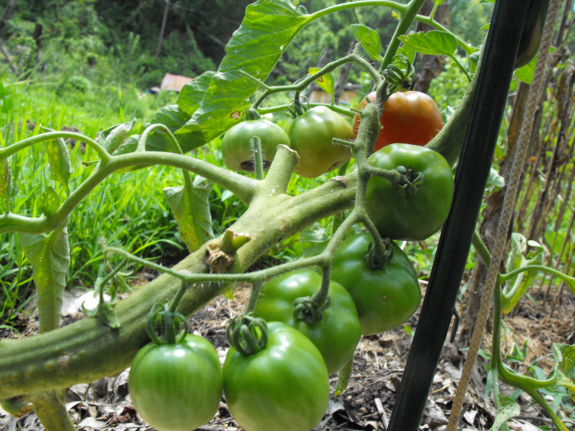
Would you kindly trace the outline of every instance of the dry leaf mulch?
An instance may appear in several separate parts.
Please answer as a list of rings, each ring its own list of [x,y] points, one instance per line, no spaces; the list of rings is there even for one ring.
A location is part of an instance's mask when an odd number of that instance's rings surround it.
[[[338,398],[332,395],[326,415],[314,430],[367,430],[386,431],[395,401],[412,338],[402,327],[377,336],[362,337],[355,355],[355,361],[349,387]],[[528,300],[522,300],[517,315],[503,319],[507,329],[502,350],[510,354],[515,344],[521,349],[527,339],[527,358],[523,363],[513,364],[517,370],[524,372],[534,360],[542,358],[536,363],[548,373],[552,367],[551,346],[553,342],[575,344],[575,328],[574,321],[575,299],[569,292],[564,292],[553,313]],[[129,369],[116,376],[104,378],[90,384],[79,384],[69,389],[65,405],[79,430],[149,430],[130,403],[128,383]],[[466,355],[454,344],[446,342],[419,430],[445,431],[464,360]],[[221,295],[189,319],[190,330],[209,339],[214,344],[222,362],[228,349],[224,331],[231,317],[241,312],[249,295],[249,288],[243,287],[236,290],[233,301]],[[489,430],[495,418],[495,408],[491,398],[485,398],[487,376],[486,361],[480,358],[475,368],[458,430],[479,431]],[[541,430],[540,426],[550,426],[549,421],[524,393],[518,398],[522,406],[522,415],[510,422],[511,429],[521,431]],[[44,430],[33,412],[19,419],[13,418],[0,409],[0,431]],[[222,398],[218,412],[212,421],[198,430],[206,431],[239,431]],[[19,326],[24,335],[31,335],[37,332],[37,319],[22,316]],[[64,325],[83,317],[81,313],[64,316]],[[418,312],[405,324],[417,331]],[[3,329],[0,338],[17,338],[18,334]],[[338,377],[334,374],[330,379],[333,388]],[[485,349],[489,349],[490,339],[486,336]],[[567,426],[575,428],[575,422],[567,422]],[[515,391],[510,387],[505,393],[511,394]]]

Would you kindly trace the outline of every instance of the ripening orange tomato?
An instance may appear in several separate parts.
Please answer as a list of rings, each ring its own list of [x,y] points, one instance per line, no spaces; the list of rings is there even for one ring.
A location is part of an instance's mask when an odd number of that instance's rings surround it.
[[[443,120],[439,108],[433,99],[425,93],[414,91],[393,93],[384,104],[380,122],[383,127],[379,132],[374,151],[378,150],[392,143],[404,143],[422,146],[426,145],[443,127]],[[377,94],[373,91],[357,106],[360,111],[367,105],[368,101],[374,102]],[[360,121],[359,114],[355,114],[353,121],[353,127],[354,139],[357,135]]]

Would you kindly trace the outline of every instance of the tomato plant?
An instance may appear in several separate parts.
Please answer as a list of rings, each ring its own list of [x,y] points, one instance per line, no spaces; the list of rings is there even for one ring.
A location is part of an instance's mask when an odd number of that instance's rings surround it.
[[[282,128],[274,123],[266,119],[256,119],[258,120],[245,121],[236,125],[226,132],[222,140],[221,149],[224,162],[229,169],[235,170],[254,171],[254,163],[253,146],[250,142],[255,136],[259,137],[261,141],[262,161],[264,170],[267,170],[277,150],[277,146],[281,144],[289,146],[290,142],[288,136]]]
[[[372,335],[389,330],[400,325],[413,315],[422,300],[417,276],[407,256],[394,242],[390,243],[393,250],[393,255],[390,261],[381,269],[373,269],[369,267],[365,259],[371,240],[371,235],[364,233],[346,239],[335,254],[332,264],[331,278],[346,288],[351,295],[356,306],[363,335]]]
[[[443,128],[443,121],[441,113],[435,101],[427,94],[416,91],[409,91],[405,92],[396,92],[389,97],[384,104],[380,120],[382,126],[375,145],[374,152],[393,143],[403,143],[422,146],[428,143]],[[363,110],[367,103],[375,101],[376,93],[372,91],[358,106],[359,111]],[[353,120],[353,132],[355,137],[358,131],[361,117],[356,113]]]
[[[352,129],[348,122],[338,114],[326,107],[318,106],[308,110],[302,115],[297,117],[288,125],[286,130],[289,137],[291,147],[298,152],[300,158],[294,172],[306,178],[314,178],[338,168],[351,158],[351,153],[348,148],[331,142],[335,138],[349,141],[352,137]]]
[[[205,424],[211,420],[217,411],[222,393],[223,383],[222,369],[215,349],[209,340],[188,333],[181,342],[170,344],[158,344],[151,342],[140,350],[133,361],[129,377],[129,389],[132,402],[137,411],[148,424],[161,431],[187,431]]]
[[[342,286],[335,282],[330,283],[328,295],[331,299],[331,304],[324,312],[324,318],[320,321],[311,325],[304,320],[297,319],[293,314],[294,300],[301,297],[311,296],[320,288],[322,277],[312,270],[301,270],[288,273],[274,279],[262,286],[261,292],[253,315],[261,317],[268,321],[281,321],[305,334],[314,344],[323,356],[329,373],[337,372],[352,356],[361,336],[361,329],[354,303],[350,295]]]
[[[406,144],[392,144],[374,153],[368,158],[368,162],[374,167],[390,170],[403,166],[412,179],[416,178],[418,174],[423,174],[423,183],[418,186],[415,194],[403,193],[401,189],[388,180],[374,176],[368,182],[366,193],[366,208],[382,237],[388,237],[392,239],[417,241],[426,239],[440,229],[448,215],[453,195],[453,177],[451,169],[441,154],[427,148]]]
[[[314,427],[322,418],[328,405],[330,388],[325,362],[316,347],[300,332],[281,322],[270,322],[268,326],[268,339],[266,347],[253,355],[244,356],[233,348],[229,350],[224,365],[224,390],[227,404],[233,417],[240,426],[247,431],[305,431]]]

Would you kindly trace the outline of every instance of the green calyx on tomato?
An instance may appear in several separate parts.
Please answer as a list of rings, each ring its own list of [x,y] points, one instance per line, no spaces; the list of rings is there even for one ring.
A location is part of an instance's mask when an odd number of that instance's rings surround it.
[[[282,128],[269,120],[263,119],[244,121],[234,126],[227,132],[222,140],[221,149],[224,162],[229,169],[238,171],[242,170],[251,172],[255,170],[253,139],[256,136],[260,138],[262,155],[262,163],[265,171],[269,168],[277,150],[277,145],[283,145],[290,146],[290,141],[288,136]]]
[[[426,145],[443,128],[443,120],[439,108],[433,99],[425,93],[414,91],[398,92],[391,95],[384,104],[380,119],[380,123],[383,127],[380,131],[373,151],[377,151],[386,146],[395,143],[404,143],[421,146]],[[374,102],[376,98],[376,93],[372,92],[358,105],[359,112],[367,105],[368,101]],[[356,137],[359,129],[360,117],[357,113],[353,120],[353,136]]]
[[[330,283],[328,294],[331,300],[331,304],[323,313],[323,320],[310,325],[306,320],[300,320],[293,315],[294,302],[299,298],[311,297],[318,291],[321,285],[322,277],[312,270],[300,270],[285,274],[270,281],[262,286],[260,294],[254,310],[254,316],[262,317],[267,321],[278,321],[283,322],[303,333],[316,346],[323,356],[329,373],[337,372],[352,356],[361,336],[361,329],[354,304],[350,295],[342,286],[335,282]]]
[[[346,288],[350,294],[356,306],[363,335],[371,335],[380,333],[399,326],[412,316],[419,306],[421,299],[421,292],[416,274],[406,254],[394,243],[389,243],[393,249],[393,256],[382,269],[371,269],[365,259],[372,238],[367,232],[347,239],[341,244],[334,257],[332,264],[331,279],[337,282]]]
[[[299,155],[299,162],[295,169],[296,173],[305,178],[314,178],[338,168],[351,159],[351,152],[349,148],[342,145],[334,144],[332,139],[351,140],[353,135],[351,127],[343,117],[326,107],[318,106],[308,110],[302,115],[297,117],[287,126],[286,131],[289,137],[290,145]]]
[[[245,356],[252,355],[265,348],[268,340],[266,323],[264,319],[254,317],[251,312],[247,314],[235,316],[230,323],[226,331],[226,337],[231,346]]]
[[[418,185],[416,194],[407,193],[401,188],[384,178],[373,176],[368,181],[366,192],[366,208],[370,217],[377,228],[381,236],[397,240],[421,241],[427,238],[439,230],[447,218],[452,201],[454,185],[451,168],[441,154],[427,148],[405,144],[392,144],[372,154],[368,159],[368,163],[377,168],[388,170],[396,170],[400,165],[410,172],[411,178],[417,178],[418,174],[423,174],[423,183]]]
[[[129,387],[132,403],[139,414],[149,425],[161,431],[188,431],[208,423],[216,414],[222,394],[223,382],[222,370],[216,350],[208,340],[188,333],[182,341],[174,344],[162,344],[150,343],[139,351],[132,364],[129,376]]]
[[[281,322],[269,322],[268,327],[268,342],[265,348],[251,356],[244,356],[231,347],[227,355],[223,368],[224,380],[224,391],[228,407],[235,421],[246,431],[308,431],[320,422],[328,406],[330,389],[328,375],[323,358],[315,346],[300,332]]]

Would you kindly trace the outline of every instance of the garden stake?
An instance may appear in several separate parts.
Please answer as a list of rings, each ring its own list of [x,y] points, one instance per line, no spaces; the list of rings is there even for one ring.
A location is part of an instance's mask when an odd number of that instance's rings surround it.
[[[464,271],[484,192],[505,107],[510,83],[519,46],[521,33],[528,9],[522,0],[509,0],[496,2],[480,68],[476,74],[477,84],[472,110],[456,175],[454,197],[450,214],[443,229],[420,317],[388,429],[392,431],[418,431],[429,392],[448,331],[453,309]]]
[[[472,372],[481,344],[486,324],[491,307],[493,293],[499,272],[499,268],[506,244],[507,233],[515,205],[521,175],[530,138],[541,87],[546,61],[557,16],[560,0],[553,0],[550,7],[547,18],[533,80],[529,89],[528,100],[520,135],[518,152],[513,162],[512,174],[505,195],[501,217],[499,222],[496,240],[485,284],[485,290],[481,299],[480,309],[473,333],[471,344],[454,401],[448,426],[448,431],[456,431],[458,425],[465,396],[471,377]]]

